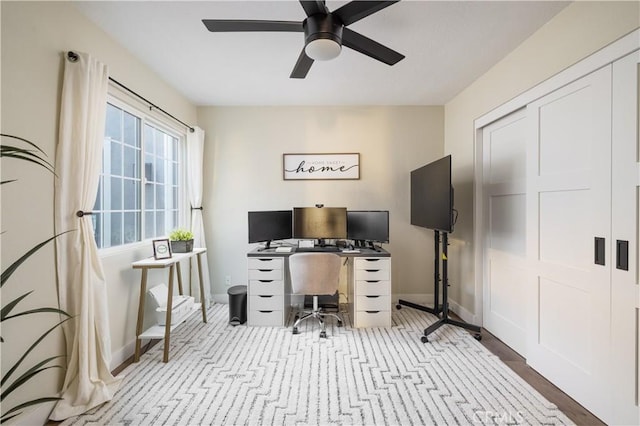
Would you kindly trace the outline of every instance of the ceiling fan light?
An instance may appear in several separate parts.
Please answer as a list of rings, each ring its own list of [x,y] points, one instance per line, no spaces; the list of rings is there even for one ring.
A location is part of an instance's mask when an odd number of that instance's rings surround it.
[[[309,42],[305,47],[305,52],[308,57],[312,59],[317,60],[323,61],[330,60],[336,57],[340,54],[341,49],[341,45],[335,41],[331,39],[325,38],[319,38]]]

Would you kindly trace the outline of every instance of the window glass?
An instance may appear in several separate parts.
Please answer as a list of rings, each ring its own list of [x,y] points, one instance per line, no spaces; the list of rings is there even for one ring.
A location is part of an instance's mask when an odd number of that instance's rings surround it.
[[[167,236],[171,230],[177,227],[180,215],[180,197],[182,193],[179,180],[180,172],[180,139],[149,122],[142,112],[108,103],[107,105],[102,170],[92,218],[96,242],[99,248],[104,248]]]

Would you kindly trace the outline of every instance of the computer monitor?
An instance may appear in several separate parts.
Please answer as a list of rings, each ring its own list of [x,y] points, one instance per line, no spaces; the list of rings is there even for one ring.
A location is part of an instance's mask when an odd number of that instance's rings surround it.
[[[320,240],[327,239],[337,239],[346,238],[347,231],[346,220],[346,208],[340,207],[297,207],[293,209],[293,238],[304,239],[316,239]]]
[[[347,239],[358,241],[364,241],[384,243],[389,243],[389,211],[347,211]]]
[[[280,240],[292,238],[292,210],[282,211],[252,211],[248,212],[248,242],[253,243],[266,242],[265,248],[269,248],[272,240]]]

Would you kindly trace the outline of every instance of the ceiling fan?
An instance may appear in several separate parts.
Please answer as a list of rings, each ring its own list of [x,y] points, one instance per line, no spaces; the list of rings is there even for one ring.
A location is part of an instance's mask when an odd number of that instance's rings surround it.
[[[290,77],[301,79],[305,78],[314,60],[329,60],[338,56],[343,45],[391,66],[402,60],[405,56],[346,27],[399,1],[352,1],[332,12],[328,10],[324,0],[310,1],[299,1],[307,16],[303,21],[241,20],[229,20],[203,19],[204,24],[210,32],[304,32],[305,38],[305,45],[297,60]]]

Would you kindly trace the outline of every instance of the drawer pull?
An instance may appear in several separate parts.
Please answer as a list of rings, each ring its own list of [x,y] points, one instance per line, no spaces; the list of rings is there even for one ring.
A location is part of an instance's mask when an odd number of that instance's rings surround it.
[[[257,312],[264,313],[271,313],[274,311],[270,310],[260,310]]]
[[[258,260],[262,262],[268,262],[274,260],[270,258],[259,258]]]
[[[381,281],[379,280],[367,280],[364,282],[373,283],[378,283]]]
[[[377,269],[367,269],[364,271],[369,272],[378,272],[381,270]]]
[[[364,312],[371,314],[376,314],[380,312],[381,311],[375,310],[376,311],[372,310],[368,310]]]
[[[364,297],[371,298],[377,298],[381,296],[377,295],[367,295]]]
[[[258,297],[265,298],[270,298],[274,296],[272,295],[258,295]]]
[[[259,282],[264,283],[270,283],[274,281],[275,280],[258,280]]]
[[[270,269],[258,269],[258,271],[263,272],[270,272],[274,270]]]
[[[380,260],[381,259],[365,259],[366,261],[371,262],[376,262]]]

